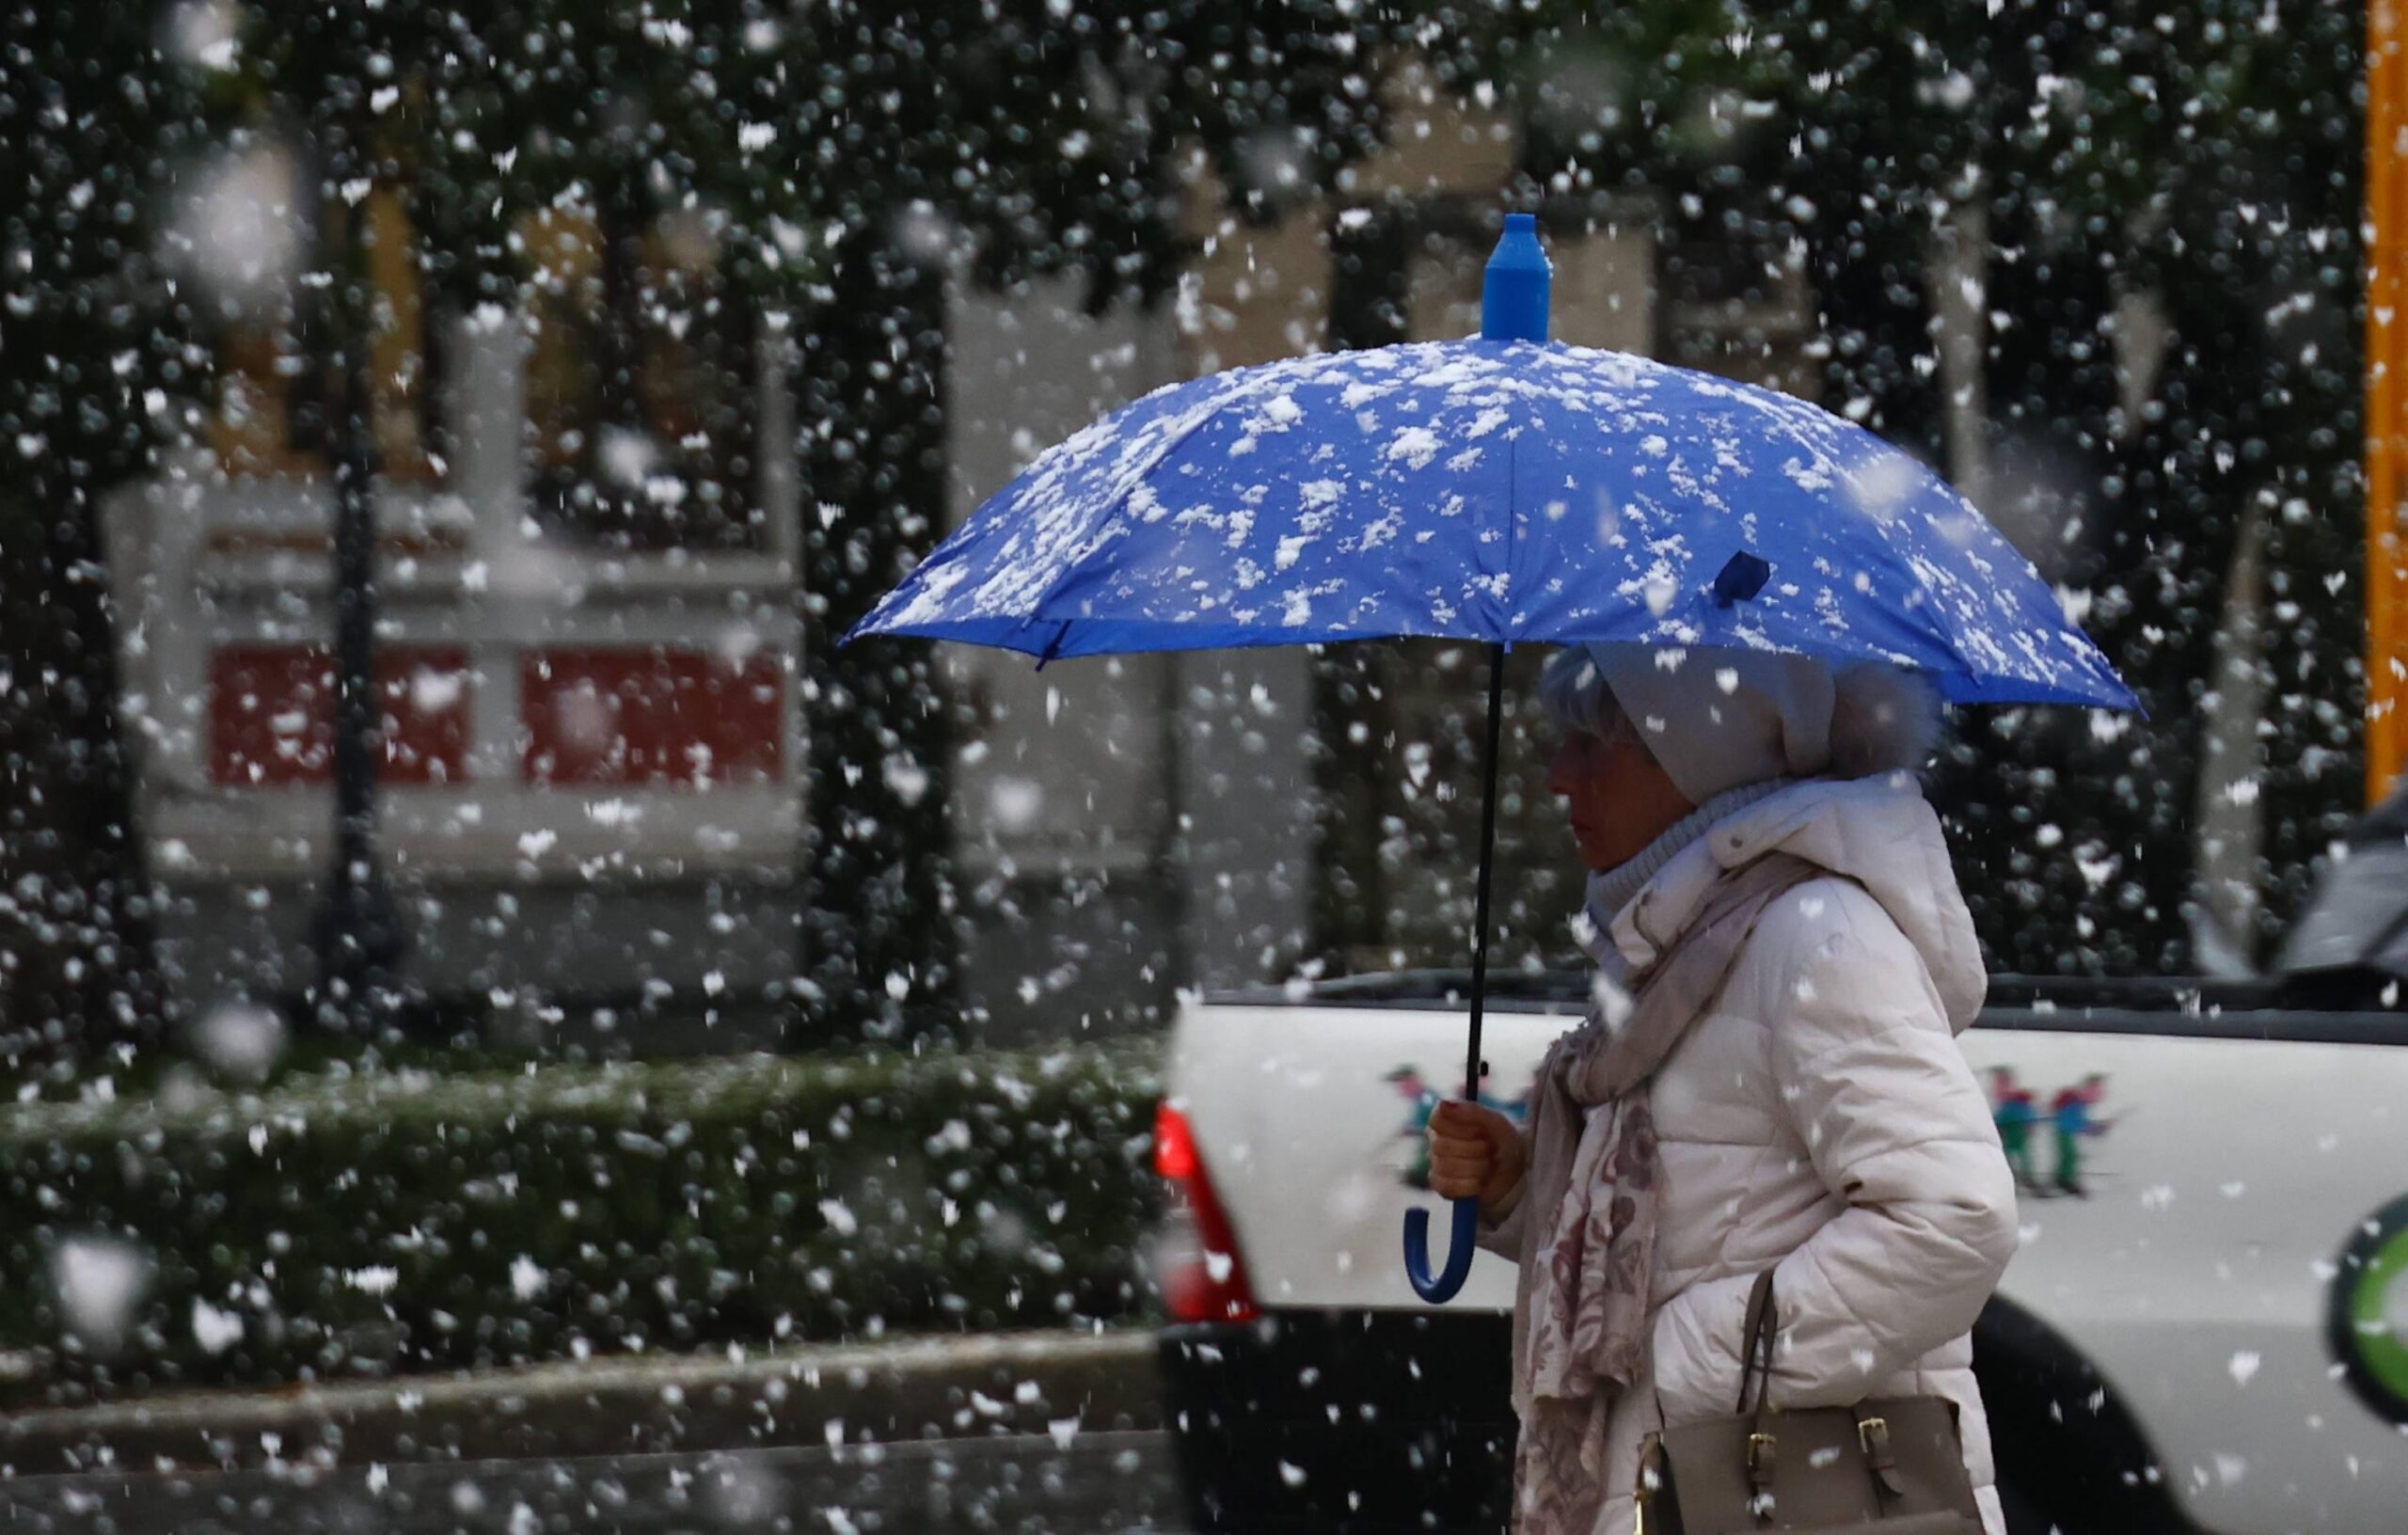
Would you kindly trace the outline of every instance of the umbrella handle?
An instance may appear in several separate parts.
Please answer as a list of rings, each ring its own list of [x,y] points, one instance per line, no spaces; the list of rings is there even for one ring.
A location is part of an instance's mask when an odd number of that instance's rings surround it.
[[[1434,1277],[1429,1263],[1429,1211],[1418,1206],[1406,1211],[1403,1230],[1403,1255],[1407,1276],[1418,1296],[1432,1305],[1441,1305],[1451,1299],[1464,1286],[1475,1253],[1479,1216],[1477,1198],[1452,1200],[1451,1245],[1444,1269]]]

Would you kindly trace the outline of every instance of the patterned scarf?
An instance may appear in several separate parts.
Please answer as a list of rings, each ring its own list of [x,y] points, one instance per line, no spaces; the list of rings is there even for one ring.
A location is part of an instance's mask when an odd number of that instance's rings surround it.
[[[1528,1206],[1513,1322],[1513,1401],[1522,1425],[1516,1453],[1515,1535],[1588,1535],[1613,1491],[1604,1466],[1607,1417],[1617,1397],[1639,1378],[1648,1342],[1660,1166],[1649,1082],[1722,987],[1763,910],[1784,893],[1829,871],[1787,854],[1772,854],[1721,876],[1679,940],[1640,975],[1632,1009],[1617,1024],[1598,1015],[1554,1042],[1533,1088],[1524,1201]]]

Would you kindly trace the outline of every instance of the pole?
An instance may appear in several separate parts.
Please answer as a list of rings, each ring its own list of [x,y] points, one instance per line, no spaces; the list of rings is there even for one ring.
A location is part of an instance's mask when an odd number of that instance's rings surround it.
[[[1465,1100],[1477,1103],[1482,1073],[1481,1040],[1484,1008],[1501,736],[1501,707],[1505,648],[1500,642],[1490,644],[1490,673],[1483,776],[1482,815],[1476,890],[1473,974],[1469,1014]]]
[[[329,442],[335,494],[332,543],[333,664],[336,685],[332,749],[335,809],[333,855],[319,921],[321,977],[317,1012],[321,1021],[364,1038],[372,1038],[402,942],[399,916],[375,851],[376,783],[382,748],[375,684],[375,451],[371,424],[371,328],[374,322],[366,255],[367,201],[356,183],[372,177],[374,166],[360,138],[356,100],[330,134],[327,174],[338,200],[341,235],[331,287],[332,365],[341,383]]]
[[[2366,791],[2369,804],[2387,794],[2408,755],[2408,723],[2400,710],[2408,696],[2408,550],[2403,550],[2401,521],[2401,457],[2408,450],[2408,317],[2400,309],[2408,294],[2408,56],[2403,56],[2398,0],[2372,0],[2368,8],[2366,186],[2368,241],[2366,333],[2367,416],[2365,443]]]

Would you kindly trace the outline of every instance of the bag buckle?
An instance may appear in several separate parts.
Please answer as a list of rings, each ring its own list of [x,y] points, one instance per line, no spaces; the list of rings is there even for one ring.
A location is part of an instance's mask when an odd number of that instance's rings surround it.
[[[1870,1416],[1858,1420],[1857,1426],[1860,1444],[1864,1453],[1869,1470],[1883,1493],[1893,1497],[1904,1497],[1906,1493],[1893,1451],[1889,1425],[1880,1416]]]
[[[1771,1480],[1777,1452],[1777,1437],[1769,1432],[1756,1432],[1749,1434],[1747,1446],[1747,1468],[1751,1481],[1760,1487]]]
[[[1887,1461],[1889,1448],[1889,1428],[1884,1417],[1876,1416],[1858,1420],[1857,1428],[1861,1448],[1867,1457],[1879,1463]]]

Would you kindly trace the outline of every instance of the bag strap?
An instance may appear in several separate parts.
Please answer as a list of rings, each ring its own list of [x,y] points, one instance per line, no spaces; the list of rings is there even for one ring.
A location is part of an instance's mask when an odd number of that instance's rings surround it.
[[[1774,1274],[1768,1269],[1757,1275],[1749,1299],[1743,1331],[1743,1369],[1736,1413],[1750,1414],[1751,1390],[1755,1398],[1754,1411],[1761,1414],[1766,1405],[1778,1322],[1777,1307],[1774,1302]]]
[[[1751,1511],[1761,1525],[1773,1518],[1772,1489],[1776,1480],[1778,1449],[1769,1410],[1769,1384],[1778,1321],[1773,1273],[1769,1269],[1758,1274],[1751,1292],[1745,1324],[1743,1370],[1737,1412],[1751,1418],[1746,1445],[1745,1469]],[[1749,1400],[1751,1387],[1755,1400],[1751,1411]]]

